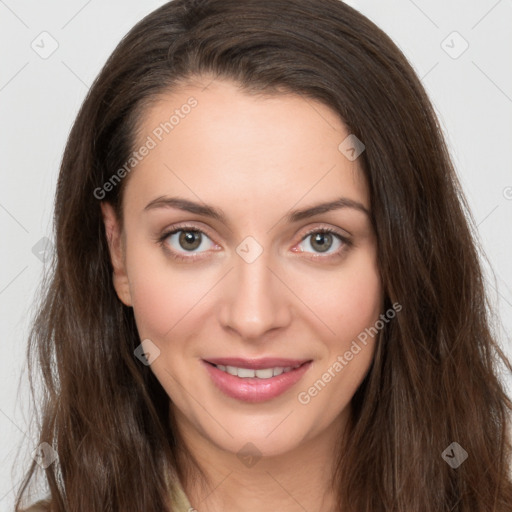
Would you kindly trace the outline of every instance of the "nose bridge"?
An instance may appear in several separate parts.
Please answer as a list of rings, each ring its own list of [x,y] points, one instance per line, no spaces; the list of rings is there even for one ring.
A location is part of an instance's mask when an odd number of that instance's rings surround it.
[[[257,338],[264,335],[266,331],[285,325],[289,318],[288,297],[284,286],[271,270],[272,264],[272,256],[270,250],[262,250],[258,256],[257,246],[249,239],[246,246],[243,241],[237,249],[237,256],[238,260],[231,278],[231,284],[227,295],[222,318],[224,325],[232,328],[245,338]]]

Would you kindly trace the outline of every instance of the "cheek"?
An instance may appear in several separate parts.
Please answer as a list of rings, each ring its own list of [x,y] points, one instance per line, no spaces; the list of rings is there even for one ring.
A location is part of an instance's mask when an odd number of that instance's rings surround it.
[[[361,251],[356,257],[340,268],[339,272],[320,283],[313,295],[309,294],[310,300],[316,304],[315,308],[319,317],[330,329],[330,342],[331,348],[340,351],[368,327],[374,324],[379,317],[383,304],[382,289],[380,275],[374,251]],[[315,289],[310,283],[309,289]]]
[[[368,266],[359,273],[353,273],[346,280],[340,290],[338,315],[337,322],[337,326],[343,326],[346,333],[347,326],[352,337],[356,336],[367,327],[374,324],[380,314],[382,305],[382,294],[380,278],[377,268]]]
[[[347,406],[366,375],[373,359],[378,334],[373,329],[382,311],[382,291],[380,277],[377,267],[370,258],[367,262],[360,259],[357,266],[344,269],[340,274],[339,279],[333,280],[328,294],[330,301],[324,302],[323,317],[333,332],[322,339],[325,351],[315,370],[297,395],[298,402],[305,407],[304,414],[316,419],[318,425],[328,425]]]
[[[337,335],[335,343],[331,345],[330,356],[326,367],[330,375],[323,374],[322,380],[331,380],[334,384],[331,388],[331,392],[336,395],[332,401],[342,404],[348,403],[364,378],[372,362],[378,333],[374,328],[382,311],[383,302],[381,281],[377,263],[372,253],[368,253],[366,258],[360,259],[343,282],[344,284],[339,291],[337,312],[333,321]]]
[[[168,337],[175,335],[178,330],[182,330],[191,320],[200,308],[200,303],[207,290],[211,288],[209,276],[197,271],[186,271],[173,268],[165,256],[154,251],[133,250],[129,255],[129,279],[134,313],[137,325],[141,338],[154,338],[162,341]],[[187,327],[193,331],[193,326]]]
[[[179,332],[180,336],[188,329],[191,334],[197,325],[193,320],[201,308],[200,301],[205,292],[204,287],[193,286],[187,281],[174,277],[171,284],[169,277],[156,276],[154,280],[152,275],[145,274],[143,278],[134,281],[133,306],[137,327],[141,337],[155,338],[162,341],[176,337]]]

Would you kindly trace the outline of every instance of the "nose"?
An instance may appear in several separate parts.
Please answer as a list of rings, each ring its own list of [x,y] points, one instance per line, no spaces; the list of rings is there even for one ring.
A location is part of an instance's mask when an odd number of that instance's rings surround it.
[[[224,301],[220,313],[220,322],[224,328],[235,331],[241,338],[254,341],[264,338],[267,332],[288,326],[292,317],[290,300],[293,295],[287,286],[286,279],[270,260],[270,255],[264,251],[256,260],[249,263],[236,256],[235,267],[227,276],[228,282],[224,284],[225,288],[223,294]]]

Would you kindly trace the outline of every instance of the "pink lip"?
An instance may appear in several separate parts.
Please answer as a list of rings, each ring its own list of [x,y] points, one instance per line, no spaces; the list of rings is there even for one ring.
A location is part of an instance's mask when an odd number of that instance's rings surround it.
[[[201,362],[205,367],[216,387],[229,397],[248,402],[262,402],[277,397],[289,389],[300,380],[312,364],[312,361],[305,361],[286,359],[269,359],[253,360],[250,367],[248,360],[233,358],[228,358],[224,359],[212,359],[208,361],[202,360]],[[250,378],[242,378],[231,375],[215,367],[214,364],[226,365],[247,368],[259,369],[280,366],[294,366],[303,363],[300,367],[292,370],[288,372],[268,379]],[[223,361],[218,363],[213,361]]]

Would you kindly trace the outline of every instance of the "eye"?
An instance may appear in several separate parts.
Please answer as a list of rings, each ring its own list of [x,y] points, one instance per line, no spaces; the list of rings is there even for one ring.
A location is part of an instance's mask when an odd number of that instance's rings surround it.
[[[203,257],[202,255],[212,249],[217,251],[219,246],[213,242],[209,236],[201,229],[196,226],[182,225],[165,232],[160,236],[156,240],[171,257],[177,260],[184,261],[192,261]],[[291,250],[294,252],[305,253],[309,252],[309,247],[316,253],[309,257],[313,259],[338,257],[348,250],[352,244],[348,238],[331,227],[314,228],[307,232],[303,237],[300,244]]]
[[[351,241],[346,237],[333,228],[325,227],[321,228],[316,228],[306,233],[298,247],[300,248],[294,252],[307,252],[308,247],[317,253],[313,258],[322,257],[321,254],[326,254],[326,257],[339,256],[351,246]],[[333,251],[329,252],[333,247],[335,247]]]
[[[204,231],[194,226],[180,226],[164,233],[157,240],[171,256],[179,260],[192,260],[202,256],[197,255],[197,253],[203,253],[215,246],[213,242]]]

